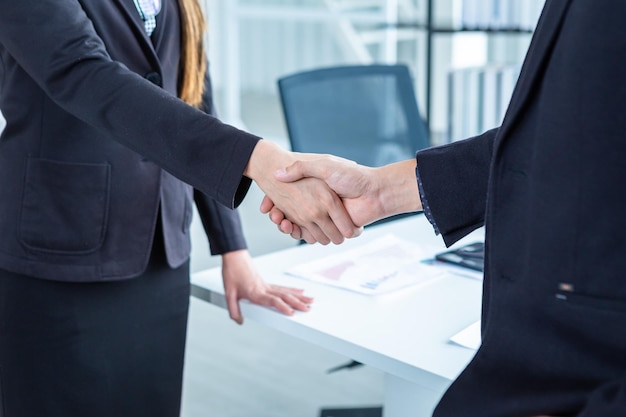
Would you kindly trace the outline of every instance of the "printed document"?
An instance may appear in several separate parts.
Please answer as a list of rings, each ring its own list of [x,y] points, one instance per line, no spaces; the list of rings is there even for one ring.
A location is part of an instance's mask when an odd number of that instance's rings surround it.
[[[480,347],[481,343],[481,320],[473,323],[469,326],[464,329],[451,337],[451,341],[459,345],[467,348],[476,350]]]
[[[403,240],[393,235],[387,235],[356,248],[320,259],[298,265],[285,272],[289,274],[365,294],[379,294],[397,290],[410,286],[425,283],[442,276],[447,272],[443,269],[431,266],[423,262],[426,258],[431,258],[436,251],[430,251],[408,241]]]

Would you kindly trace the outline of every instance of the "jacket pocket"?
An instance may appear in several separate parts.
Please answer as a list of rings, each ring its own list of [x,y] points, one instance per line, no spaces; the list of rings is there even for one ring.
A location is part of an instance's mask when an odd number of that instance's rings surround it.
[[[573,285],[569,283],[560,283],[558,290],[555,294],[556,300],[574,305],[601,310],[605,310],[619,312],[626,312],[626,300],[618,297],[610,297],[576,292]]]
[[[81,164],[29,158],[27,165],[20,223],[20,240],[28,248],[41,251],[63,253],[86,253],[94,251],[99,248],[103,241],[106,228],[109,199],[110,179],[110,167],[109,163],[95,164]]]

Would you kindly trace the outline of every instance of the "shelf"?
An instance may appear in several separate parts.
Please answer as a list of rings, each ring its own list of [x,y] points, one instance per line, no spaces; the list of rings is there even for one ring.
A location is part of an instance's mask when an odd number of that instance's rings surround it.
[[[475,33],[498,34],[532,34],[533,30],[528,29],[512,28],[447,28],[439,27],[437,28],[430,28],[431,32],[436,33]]]
[[[429,31],[432,33],[440,33],[447,34],[468,32],[473,33],[502,34],[533,34],[533,29],[513,28],[491,28],[487,27],[483,28],[479,27],[463,27],[459,28],[449,27],[431,27],[427,24],[423,23],[400,22],[396,24],[382,24],[376,25],[377,28],[382,29],[412,29],[424,31]]]

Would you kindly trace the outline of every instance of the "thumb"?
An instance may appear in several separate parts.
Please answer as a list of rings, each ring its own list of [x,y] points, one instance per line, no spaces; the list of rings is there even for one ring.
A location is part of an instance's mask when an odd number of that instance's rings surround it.
[[[275,171],[275,178],[280,181],[285,182],[293,182],[299,180],[303,178],[312,176],[316,176],[314,168],[311,164],[311,161],[296,161],[291,165],[287,167]]]

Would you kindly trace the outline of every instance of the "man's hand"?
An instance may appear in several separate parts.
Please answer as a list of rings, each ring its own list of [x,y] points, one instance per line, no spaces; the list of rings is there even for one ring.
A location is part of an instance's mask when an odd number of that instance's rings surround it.
[[[421,210],[421,206],[415,173],[416,161],[412,159],[378,168],[369,168],[341,158],[325,155],[313,159],[309,154],[305,160],[300,160],[282,170],[276,171],[276,178],[282,181],[290,182],[312,177],[321,179],[340,196],[355,226],[363,226],[377,220],[396,214]],[[261,204],[261,212],[269,213],[272,221],[277,224],[282,232],[291,234],[295,239],[306,232],[282,213],[268,195]]]
[[[240,324],[244,323],[239,304],[239,300],[246,299],[256,304],[274,308],[285,315],[293,315],[295,311],[308,311],[313,299],[303,294],[303,290],[268,284],[260,277],[247,250],[241,250],[226,253],[222,257],[222,272],[228,311],[231,319]]]
[[[309,243],[318,242],[325,244],[332,242],[338,244],[343,242],[344,238],[350,238],[360,233],[360,228],[354,225],[341,200],[324,182],[314,178],[305,178],[301,181],[294,182],[288,181],[280,182],[274,176],[274,172],[299,160],[298,154],[289,152],[270,142],[260,141],[254,150],[244,174],[254,180],[288,221],[303,228],[303,236]]]

